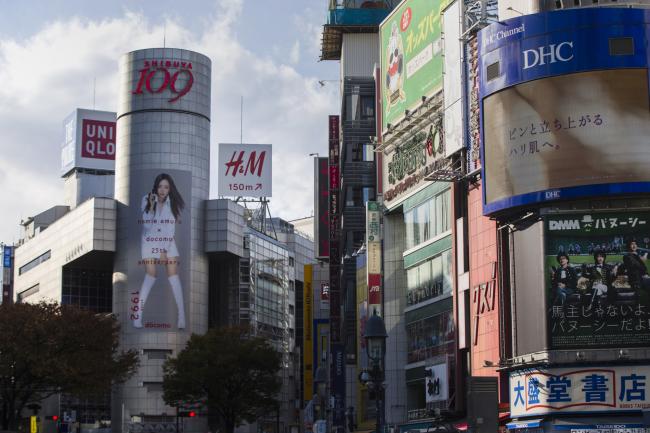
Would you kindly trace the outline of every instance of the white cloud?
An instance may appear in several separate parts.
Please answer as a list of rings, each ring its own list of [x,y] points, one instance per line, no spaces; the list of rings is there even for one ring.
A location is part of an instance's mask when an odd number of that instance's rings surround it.
[[[297,64],[300,60],[300,43],[297,39],[291,48],[289,57],[292,64]]]
[[[212,143],[239,141],[239,97],[244,96],[244,141],[270,143],[274,145],[274,191],[271,208],[274,215],[291,218],[309,215],[313,206],[312,175],[313,166],[309,152],[327,153],[327,115],[337,111],[337,95],[332,88],[318,86],[315,77],[302,76],[291,64],[274,63],[271,59],[258,57],[236,40],[235,26],[241,24],[242,0],[219,0],[211,15],[205,16],[203,30],[187,29],[169,17],[164,24],[154,24],[141,14],[126,11],[119,17],[97,21],[77,17],[49,24],[25,40],[0,40],[0,130],[2,159],[0,163],[0,188],[11,201],[0,216],[0,240],[9,241],[15,237],[15,228],[20,219],[33,215],[63,201],[61,179],[59,175],[59,148],[62,137],[62,120],[76,107],[91,108],[93,79],[96,79],[96,109],[115,110],[117,105],[117,61],[122,54],[132,50],[162,45],[163,32],[168,46],[191,49],[208,55],[212,60]],[[216,196],[216,167],[217,147],[212,147],[213,177],[211,181],[212,198]],[[285,62],[299,61],[300,44],[296,42]]]

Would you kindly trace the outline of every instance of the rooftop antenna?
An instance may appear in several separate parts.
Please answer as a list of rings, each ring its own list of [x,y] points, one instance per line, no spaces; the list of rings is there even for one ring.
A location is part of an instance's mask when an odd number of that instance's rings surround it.
[[[242,94],[240,101],[240,144],[243,144],[243,96]]]
[[[95,110],[96,104],[96,77],[94,77],[93,84],[93,110]]]
[[[163,48],[166,48],[166,20],[164,24],[163,37]]]

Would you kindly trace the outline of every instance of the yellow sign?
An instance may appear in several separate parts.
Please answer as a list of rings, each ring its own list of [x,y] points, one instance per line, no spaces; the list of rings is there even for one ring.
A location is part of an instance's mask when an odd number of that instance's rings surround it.
[[[30,433],[36,433],[38,432],[38,428],[37,417],[35,416],[31,416],[30,419]]]
[[[313,322],[313,292],[312,265],[304,265],[304,272],[303,306],[303,322],[304,336],[303,359],[304,395],[305,404],[312,399],[313,392],[313,330],[312,326]]]

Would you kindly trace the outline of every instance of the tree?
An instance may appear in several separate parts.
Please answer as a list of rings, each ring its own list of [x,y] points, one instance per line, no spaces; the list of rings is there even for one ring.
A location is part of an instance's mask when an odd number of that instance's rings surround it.
[[[0,304],[0,421],[3,430],[16,429],[23,409],[57,393],[90,394],[109,390],[112,383],[124,381],[134,373],[138,364],[138,356],[135,351],[119,352],[119,325],[112,315],[98,314],[72,306],[61,306],[55,303],[35,304]]]
[[[215,419],[226,433],[232,433],[236,427],[246,422],[252,422],[262,414],[277,409],[276,397],[282,384],[277,372],[281,369],[281,356],[262,338],[250,336],[247,329],[240,327],[224,327],[209,330],[205,335],[192,335],[185,349],[179,353],[177,357],[168,359],[164,365],[163,398],[168,405],[177,407],[189,403],[205,403],[210,414],[209,420],[211,430],[216,430]]]

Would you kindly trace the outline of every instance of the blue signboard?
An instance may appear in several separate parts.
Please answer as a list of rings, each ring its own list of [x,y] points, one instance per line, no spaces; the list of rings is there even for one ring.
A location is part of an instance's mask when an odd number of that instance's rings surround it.
[[[3,251],[3,267],[6,268],[11,268],[12,264],[12,255],[13,247],[9,246],[4,246]]]
[[[488,214],[528,204],[601,195],[650,192],[650,173],[646,168],[650,160],[647,138],[650,134],[650,108],[648,104],[648,69],[650,54],[647,44],[650,34],[650,10],[633,9],[587,8],[528,15],[493,24],[479,32],[481,123],[481,158],[484,183],[484,213]]]
[[[345,430],[345,424],[345,353],[344,344],[336,343],[332,345],[332,364],[331,368],[332,376],[332,394],[334,402],[333,413],[333,430],[337,432],[336,427]]]

